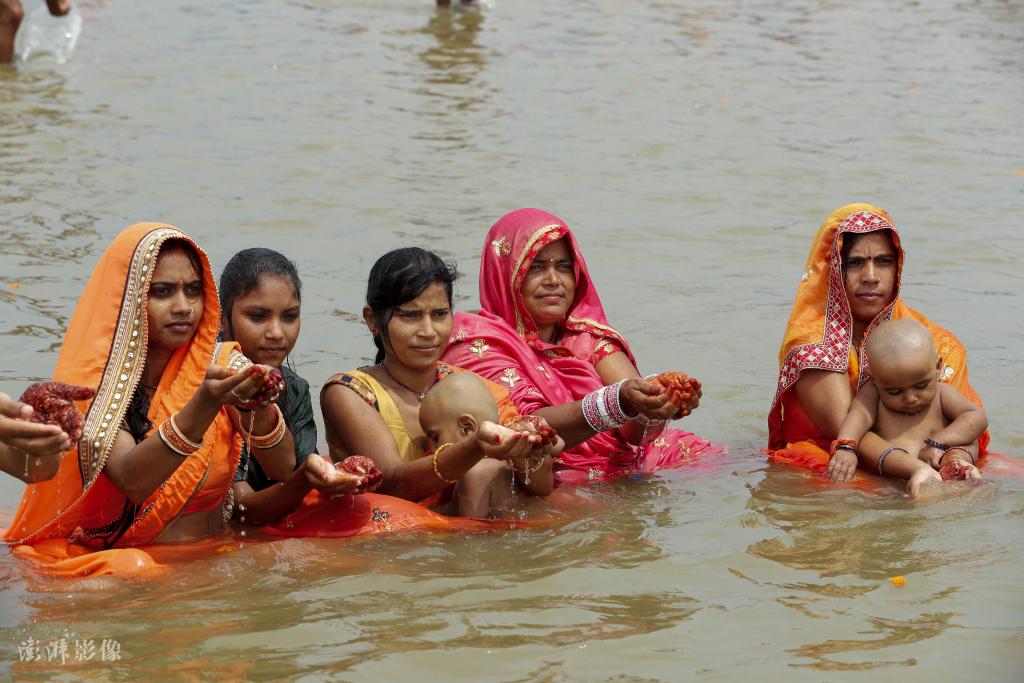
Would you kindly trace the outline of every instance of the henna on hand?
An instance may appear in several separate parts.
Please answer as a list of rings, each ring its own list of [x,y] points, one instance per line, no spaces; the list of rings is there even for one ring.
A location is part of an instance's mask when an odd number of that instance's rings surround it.
[[[33,413],[29,421],[42,424],[52,424],[61,427],[70,439],[70,448],[74,448],[81,435],[84,424],[84,417],[74,402],[92,398],[95,394],[95,389],[56,382],[41,382],[29,386],[19,400],[33,407]]]
[[[950,458],[941,468],[939,473],[943,481],[956,480],[965,480],[969,478],[970,473],[975,467],[969,463],[960,459]]]
[[[249,399],[238,401],[237,406],[245,410],[251,410],[257,407],[266,406],[277,401],[280,395],[286,388],[283,373],[277,368],[270,368],[258,393]],[[260,367],[253,365],[245,370],[252,376],[261,373]]]

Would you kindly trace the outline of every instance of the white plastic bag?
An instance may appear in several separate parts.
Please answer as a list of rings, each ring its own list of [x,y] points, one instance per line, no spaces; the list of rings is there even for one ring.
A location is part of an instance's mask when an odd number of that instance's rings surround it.
[[[40,55],[50,55],[59,63],[65,63],[71,56],[81,32],[82,20],[78,9],[73,5],[70,11],[64,16],[52,16],[44,4],[24,18],[15,38],[14,55],[19,61],[26,61]]]

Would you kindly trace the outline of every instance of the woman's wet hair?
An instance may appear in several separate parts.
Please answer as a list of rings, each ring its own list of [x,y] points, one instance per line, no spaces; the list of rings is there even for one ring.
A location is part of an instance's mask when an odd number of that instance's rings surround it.
[[[185,239],[177,238],[172,238],[164,241],[160,246],[159,255],[163,255],[172,252],[180,252],[185,254],[197,274],[202,278],[203,273],[202,262],[198,253],[191,243]]]
[[[454,262],[446,262],[434,253],[418,247],[407,247],[388,252],[379,258],[371,269],[367,285],[366,302],[373,312],[379,331],[373,338],[377,351],[375,363],[381,363],[385,356],[384,345],[388,341],[387,332],[388,324],[398,307],[418,297],[433,283],[439,283],[444,286],[450,307],[453,294],[453,284],[457,277],[457,269]]]
[[[295,264],[281,253],[270,249],[257,247],[245,249],[235,254],[228,262],[221,274],[219,285],[221,312],[226,339],[234,338],[231,326],[231,308],[237,299],[245,296],[258,288],[264,277],[278,277],[290,281],[297,299],[301,302],[301,282]]]

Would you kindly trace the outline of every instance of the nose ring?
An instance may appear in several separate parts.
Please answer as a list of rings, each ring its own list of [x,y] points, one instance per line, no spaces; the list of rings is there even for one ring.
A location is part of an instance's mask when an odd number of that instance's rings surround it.
[[[189,311],[190,317],[193,314],[194,310],[194,306],[192,306]]]

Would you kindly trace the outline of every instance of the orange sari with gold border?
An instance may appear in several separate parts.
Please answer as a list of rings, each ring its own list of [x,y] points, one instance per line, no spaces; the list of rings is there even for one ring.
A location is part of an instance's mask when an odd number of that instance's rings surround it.
[[[846,373],[853,393],[871,379],[868,363],[860,363],[864,342],[877,325],[892,318],[914,318],[931,330],[937,352],[944,365],[940,380],[955,387],[972,402],[981,405],[981,399],[968,383],[966,350],[954,335],[905,304],[899,294],[904,255],[899,236],[888,214],[880,208],[867,204],[849,204],[831,213],[818,230],[809,253],[779,354],[780,370],[775,394],[769,415],[769,452],[774,459],[823,472],[827,469],[831,436],[823,434],[806,413],[792,389],[805,369],[819,369]],[[860,349],[853,349],[853,320],[843,281],[841,252],[843,235],[873,232],[890,229],[898,258],[895,299],[866,326]],[[986,452],[990,437],[987,431],[979,439],[982,455]]]
[[[105,465],[145,365],[148,333],[146,307],[149,286],[161,247],[169,239],[185,240],[194,248],[201,262],[204,287],[204,311],[191,342],[173,353],[151,401],[148,416],[155,428],[185,405],[198,389],[211,363],[226,365],[234,344],[217,344],[219,305],[216,286],[207,255],[184,232],[165,224],[141,223],[123,230],[100,258],[72,316],[52,379],[97,389],[94,399],[79,403],[86,420],[78,447],[65,453],[56,477],[27,487],[5,539],[16,555],[38,561],[48,573],[70,576],[109,574],[137,574],[158,566],[149,553],[124,548],[154,543],[167,525],[184,514],[207,511],[224,504],[238,462],[241,444],[225,408],[220,411],[204,436],[202,447],[184,460],[175,472],[135,511],[127,507],[127,499],[104,474]],[[127,510],[132,517],[126,531],[122,523]]]

